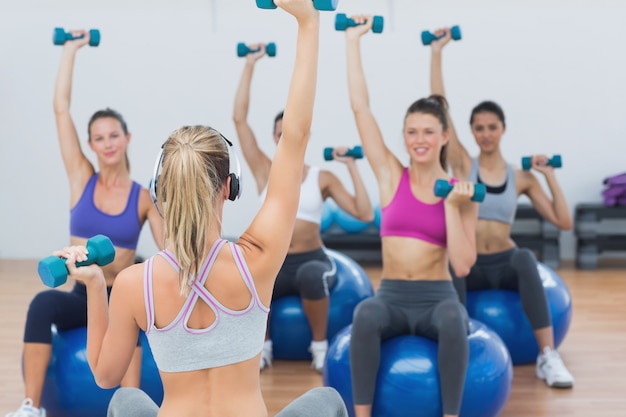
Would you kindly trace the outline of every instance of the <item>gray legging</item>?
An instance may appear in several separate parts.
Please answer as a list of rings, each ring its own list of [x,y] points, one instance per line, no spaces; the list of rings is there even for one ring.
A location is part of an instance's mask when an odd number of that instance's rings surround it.
[[[440,379],[443,410],[445,414],[459,415],[468,361],[468,318],[466,310],[459,302],[454,287],[450,281],[415,281],[383,279],[376,295],[361,302],[355,310],[352,326],[350,349],[350,363],[354,401],[355,405],[371,405],[374,399],[376,378],[380,362],[381,342],[396,336],[410,334],[422,336],[438,341],[438,367]]]
[[[464,278],[452,278],[462,304],[466,304],[466,291],[470,291],[486,289],[504,289],[519,292],[521,304],[533,330],[541,329],[551,326],[551,318],[546,295],[537,267],[537,261],[531,250],[525,248],[521,249],[516,247],[510,250],[498,253],[485,255],[478,255],[477,261],[470,271],[469,275]]]
[[[292,402],[275,416],[278,417],[349,417],[344,403],[337,391],[329,387],[321,387],[310,390]],[[159,407],[154,402],[144,391],[136,388],[119,388],[114,394],[110,402],[108,409],[107,417],[156,417],[159,411]]]

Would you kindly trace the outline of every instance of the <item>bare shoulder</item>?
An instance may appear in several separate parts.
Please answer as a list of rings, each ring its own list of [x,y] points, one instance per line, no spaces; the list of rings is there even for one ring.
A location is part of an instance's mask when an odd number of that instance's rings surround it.
[[[116,277],[113,286],[119,293],[120,289],[123,293],[127,293],[130,291],[134,291],[138,289],[143,289],[143,279],[144,266],[145,262],[142,263],[134,264],[122,270]]]
[[[515,176],[517,187],[518,195],[522,194],[526,194],[534,185],[534,184],[538,184],[538,181],[534,174],[530,171],[523,170],[518,168],[514,168],[515,172]]]

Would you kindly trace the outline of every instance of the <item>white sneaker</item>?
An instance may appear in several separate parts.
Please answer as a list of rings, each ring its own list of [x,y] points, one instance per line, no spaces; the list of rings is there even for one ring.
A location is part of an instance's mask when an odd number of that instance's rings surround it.
[[[41,408],[37,408],[33,406],[33,402],[31,398],[26,398],[23,402],[20,408],[15,412],[7,414],[5,417],[46,417],[46,413],[45,409]]]
[[[548,386],[558,388],[571,388],[574,382],[574,378],[567,369],[557,351],[553,350],[548,347],[545,347],[543,353],[540,353],[537,359],[536,370],[536,374],[538,378],[545,380]]]
[[[311,367],[320,373],[324,370],[326,355],[328,348],[328,340],[322,341],[312,341],[308,351],[312,354],[312,362]]]
[[[264,343],[263,348],[261,353],[260,368],[261,371],[272,366],[273,353],[272,355],[273,348],[272,341],[267,339]]]

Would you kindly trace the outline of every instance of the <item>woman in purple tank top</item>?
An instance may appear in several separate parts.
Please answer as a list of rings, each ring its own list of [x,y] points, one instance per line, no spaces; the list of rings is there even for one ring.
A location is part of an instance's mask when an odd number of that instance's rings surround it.
[[[268,413],[261,392],[259,365],[266,323],[261,319],[254,332],[245,331],[251,323],[245,321],[251,310],[267,312],[276,277],[289,248],[298,206],[298,192],[311,123],[316,88],[320,17],[311,0],[274,0],[275,4],[295,17],[298,23],[296,59],[286,105],[282,137],[270,170],[267,196],[255,218],[234,245],[222,245],[220,251],[210,252],[215,243],[221,240],[222,215],[227,200],[236,200],[239,195],[239,177],[231,168],[232,144],[215,129],[204,126],[183,126],[172,133],[161,147],[150,192],[155,204],[164,217],[165,247],[177,264],[177,269],[164,256],[153,256],[150,262],[125,268],[116,278],[109,304],[104,300],[106,278],[101,268],[95,265],[76,268],[75,263],[85,258],[85,248],[79,245],[68,247],[54,254],[66,258],[70,276],[86,284],[88,299],[88,360],[97,384],[106,389],[117,386],[129,366],[138,332],[151,326],[149,334],[161,330],[161,338],[153,345],[167,350],[166,364],[157,362],[164,389],[163,401],[159,408],[143,391],[131,388],[117,389],[109,407],[109,416],[207,417],[266,417]],[[338,393],[331,388],[319,388],[292,403],[280,416],[346,417],[347,413]],[[187,352],[184,346],[175,351],[178,332],[168,332],[178,321],[179,313],[185,318],[184,339],[194,341]],[[213,336],[215,327],[233,339],[233,344],[223,348]],[[205,295],[191,307],[188,298],[200,293]],[[210,269],[201,268],[207,258],[212,261]],[[236,345],[238,338],[248,338],[242,346]],[[147,276],[151,277],[150,291],[146,290]],[[221,314],[229,314],[228,320],[218,320]],[[219,358],[219,365],[206,365],[215,359]]]
[[[65,42],[62,50],[61,61],[57,76],[54,97],[54,109],[61,154],[69,181],[71,217],[70,245],[84,245],[87,239],[97,234],[109,235],[115,246],[116,254],[114,261],[103,268],[106,286],[111,287],[117,274],[135,262],[137,241],[143,225],[148,219],[155,242],[159,248],[163,248],[163,222],[151,201],[148,190],[141,187],[131,179],[127,150],[131,137],[124,120],[120,114],[110,109],[98,111],[91,118],[88,125],[88,144],[97,159],[97,170],[83,152],[70,111],[72,76],[76,52],[89,42],[90,35],[88,31],[79,30],[71,32],[76,37],[84,34],[83,38]],[[52,350],[52,323],[59,331],[87,325],[87,303],[84,284],[76,282],[73,291],[46,290],[38,294],[30,304],[25,327],[23,355],[23,367],[25,390],[25,399],[20,409],[13,415],[45,416],[45,410],[40,408],[43,385]],[[121,383],[125,386],[138,387],[140,379],[141,351],[139,346],[127,375]]]
[[[467,313],[459,301],[452,284],[448,262],[459,276],[465,276],[476,259],[475,228],[477,220],[477,204],[470,200],[474,192],[472,183],[462,181],[455,183],[445,200],[434,195],[436,179],[451,179],[446,171],[445,155],[449,134],[446,102],[441,96],[433,96],[418,100],[409,107],[404,119],[403,134],[409,161],[408,167],[388,148],[372,112],[361,57],[360,38],[372,28],[373,16],[353,16],[357,26],[346,29],[348,86],[351,105],[366,156],[376,176],[380,192],[382,257],[382,282],[374,297],[362,301],[355,311],[350,344],[350,364],[356,417],[371,417],[382,341],[404,334],[414,334],[438,341],[438,365],[441,384],[442,409],[445,416],[457,416],[460,408],[468,359],[468,324]],[[408,205],[423,208],[406,213]],[[391,211],[398,215],[385,215]],[[390,74],[380,74],[381,79]],[[431,227],[436,222],[440,227]]]
[[[539,213],[558,228],[562,230],[570,230],[573,225],[567,202],[552,167],[547,164],[548,156],[535,154],[532,158],[532,169],[544,176],[552,197],[548,196],[532,171],[511,167],[501,154],[500,143],[506,127],[504,112],[499,105],[491,101],[485,101],[476,106],[472,111],[470,119],[471,131],[481,152],[474,160],[460,142],[452,126],[449,147],[449,160],[455,176],[466,179],[478,178],[487,185],[487,196],[481,206],[477,228],[477,261],[467,277],[454,280],[461,299],[465,301],[465,290],[496,288],[518,291],[524,311],[533,329],[540,351],[536,365],[536,375],[551,387],[562,388],[572,388],[574,380],[555,348],[552,324],[547,299],[537,267],[537,261],[532,251],[526,248],[518,248],[511,238],[511,228],[516,208],[515,196],[526,195]],[[432,42],[431,75],[431,91],[435,94],[445,95],[442,70],[442,51],[451,39],[450,28],[443,28],[434,33],[441,38]],[[493,213],[504,206],[496,196],[511,192],[513,199],[506,208],[511,214],[507,220]]]

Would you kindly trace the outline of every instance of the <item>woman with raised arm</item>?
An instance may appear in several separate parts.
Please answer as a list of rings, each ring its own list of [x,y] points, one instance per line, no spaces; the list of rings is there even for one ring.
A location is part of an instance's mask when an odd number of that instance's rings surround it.
[[[70,245],[84,245],[88,239],[98,234],[108,235],[114,245],[116,253],[114,261],[101,269],[109,292],[118,273],[135,262],[136,250],[140,232],[145,222],[149,222],[154,239],[159,248],[163,248],[163,221],[152,203],[148,190],[131,179],[127,151],[131,138],[125,121],[119,113],[109,108],[95,112],[88,123],[88,144],[97,159],[97,170],[83,152],[70,110],[73,71],[76,52],[89,42],[89,31],[72,31],[73,36],[82,38],[66,42],[62,49],[61,61],[57,76],[53,102],[60,148],[70,187]],[[46,413],[40,406],[44,382],[52,351],[52,324],[60,331],[87,325],[87,297],[85,284],[76,282],[71,292],[51,290],[40,292],[32,301],[29,307],[25,326],[23,356],[23,369],[26,398],[19,410],[8,415],[14,417],[45,417]],[[123,386],[139,387],[141,364],[141,349],[137,348],[134,358],[126,376],[121,382]]]
[[[312,333],[312,342],[309,349],[312,355],[312,367],[320,373],[323,368],[328,347],[327,334],[329,307],[329,292],[336,283],[335,268],[333,261],[324,253],[320,230],[320,225],[324,200],[331,197],[342,210],[365,222],[372,221],[374,216],[371,203],[354,158],[343,156],[348,151],[348,147],[335,147],[333,151],[333,159],[346,164],[354,187],[354,195],[350,194],[336,175],[329,171],[313,166],[305,165],[300,175],[301,183],[300,198],[294,231],[287,256],[277,278],[272,300],[288,295],[296,295],[301,297],[302,305]],[[255,178],[258,191],[262,198],[266,195],[269,173],[273,162],[261,149],[247,120],[250,98],[250,87],[256,62],[265,55],[265,46],[261,44],[249,45],[252,50],[259,49],[259,52],[248,54],[235,99],[233,118],[244,156]],[[272,344],[268,326],[261,362],[261,369],[272,365]],[[274,122],[273,137],[275,144],[279,143],[283,130],[283,112],[276,116]]]
[[[448,176],[445,162],[449,130],[447,122],[447,103],[440,95],[420,99],[409,106],[404,119],[403,136],[410,163],[407,168],[387,147],[370,107],[368,92],[361,58],[360,39],[372,26],[372,16],[353,16],[354,21],[362,25],[346,30],[348,82],[350,101],[365,153],[378,182],[382,212],[380,231],[382,246],[383,278],[375,296],[361,302],[355,311],[350,344],[350,361],[356,417],[371,417],[382,342],[398,335],[414,334],[438,341],[438,363],[444,416],[457,416],[460,408],[468,359],[468,316],[454,289],[448,267],[449,262],[459,276],[466,276],[475,260],[475,227],[477,219],[477,204],[471,201],[474,191],[473,183],[457,181],[446,198],[435,197],[434,190],[437,178],[455,181]]]
[[[476,239],[478,258],[467,277],[454,280],[461,299],[465,303],[465,291],[492,288],[518,291],[524,311],[533,329],[540,351],[536,365],[536,374],[551,387],[568,388],[573,386],[574,379],[565,366],[554,346],[553,329],[547,299],[537,267],[537,261],[531,250],[518,248],[511,237],[511,227],[515,217],[518,196],[525,194],[540,215],[562,230],[572,229],[572,221],[566,200],[552,167],[547,165],[548,158],[544,155],[535,155],[532,159],[532,168],[544,176],[552,197],[548,196],[535,175],[531,172],[514,167],[505,160],[500,149],[500,142],[506,128],[504,112],[500,106],[492,101],[484,101],[473,108],[470,118],[471,129],[481,153],[476,157],[471,157],[460,142],[450,120],[451,130],[449,148],[449,162],[456,177],[485,184],[487,193],[479,208]],[[431,90],[433,94],[445,95],[442,70],[442,51],[451,39],[449,27],[434,32],[440,39],[432,42],[431,75]]]
[[[239,176],[230,167],[235,164],[230,142],[215,129],[204,126],[184,126],[173,132],[163,145],[156,166],[151,190],[156,205],[164,216],[166,248],[141,264],[124,269],[116,278],[110,302],[106,303],[105,280],[101,269],[95,265],[76,268],[74,263],[85,258],[85,247],[73,246],[55,253],[66,258],[70,275],[86,284],[88,300],[88,360],[98,386],[109,388],[118,384],[130,361],[139,329],[145,332],[163,383],[164,395],[160,408],[142,390],[127,388],[117,390],[109,406],[109,416],[264,417],[268,415],[261,391],[259,364],[274,281],[288,251],[294,226],[300,189],[300,176],[309,135],[316,87],[318,58],[319,15],[310,0],[274,0],[277,5],[294,16],[298,24],[296,59],[285,111],[283,136],[277,147],[275,158],[269,173],[267,196],[258,213],[235,244],[221,238],[222,214],[226,200],[235,200],[239,194]],[[337,392],[329,388],[317,388],[295,401],[278,415],[285,416],[346,416],[345,407]]]

